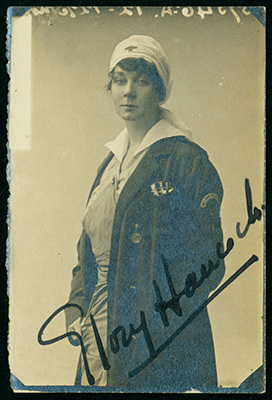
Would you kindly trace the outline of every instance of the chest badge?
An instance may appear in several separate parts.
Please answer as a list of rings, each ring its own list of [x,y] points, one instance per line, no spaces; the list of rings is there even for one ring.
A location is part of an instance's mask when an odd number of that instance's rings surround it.
[[[142,236],[140,232],[139,231],[139,224],[135,224],[135,228],[133,233],[131,237],[132,242],[136,244],[140,243],[142,239]]]
[[[174,190],[174,188],[171,184],[170,182],[164,181],[159,181],[152,184],[151,185],[151,192],[157,197],[170,193]]]

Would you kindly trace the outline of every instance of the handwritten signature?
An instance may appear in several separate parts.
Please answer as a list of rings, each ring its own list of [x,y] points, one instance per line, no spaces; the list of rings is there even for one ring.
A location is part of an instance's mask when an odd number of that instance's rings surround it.
[[[134,327],[132,323],[129,326],[129,332],[121,325],[114,329],[109,338],[111,350],[114,354],[118,353],[120,349],[120,345],[118,334],[121,333],[121,342],[124,347],[128,347],[132,341],[133,335],[143,332],[145,340],[149,353],[149,357],[139,366],[128,373],[128,377],[133,377],[149,365],[162,351],[166,349],[185,328],[224,290],[246,270],[253,264],[258,261],[257,255],[253,255],[229,278],[205,301],[193,312],[165,342],[161,344],[159,348],[155,349],[146,320],[144,311],[140,311],[140,323],[138,327]],[[220,260],[225,258],[234,247],[234,239],[230,237],[227,241],[226,251],[222,251],[222,243],[217,243],[216,251],[218,259],[214,262],[209,259],[207,268],[203,263],[200,268],[201,277],[198,281],[195,272],[189,273],[186,278],[184,288],[181,292],[177,293],[174,286],[167,262],[163,254],[161,254],[161,258],[168,285],[171,295],[171,299],[167,301],[162,300],[161,292],[158,284],[154,279],[153,284],[157,300],[154,305],[155,309],[160,315],[164,326],[169,326],[169,323],[166,312],[168,308],[181,318],[182,312],[179,301],[182,296],[192,297],[196,291],[202,284],[220,264]],[[59,341],[67,337],[77,337],[81,347],[82,355],[88,381],[90,385],[94,384],[95,380],[90,371],[87,359],[85,346],[81,335],[75,331],[69,332],[48,340],[43,340],[42,338],[44,331],[51,321],[61,312],[67,308],[74,307],[80,310],[82,319],[84,315],[83,309],[78,304],[68,303],[58,308],[45,322],[40,329],[38,335],[38,342],[42,345],[49,345]],[[245,185],[246,203],[248,220],[243,231],[241,232],[240,222],[237,222],[236,231],[238,238],[245,238],[250,226],[262,218],[262,211],[252,205],[252,195],[249,180],[245,178]],[[96,342],[104,370],[111,369],[94,317],[90,314]]]

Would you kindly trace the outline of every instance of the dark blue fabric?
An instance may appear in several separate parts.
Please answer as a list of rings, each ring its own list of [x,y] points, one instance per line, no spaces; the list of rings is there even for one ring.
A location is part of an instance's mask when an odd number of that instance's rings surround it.
[[[156,350],[206,299],[210,292],[218,286],[224,274],[225,269],[223,261],[195,291],[193,296],[182,296],[179,302],[182,316],[169,309],[166,311],[168,326],[165,325],[155,305],[158,300],[154,288],[154,282],[159,287],[163,300],[168,301],[171,297],[162,257],[166,260],[171,278],[177,293],[183,290],[189,275],[197,280],[201,279],[201,266],[205,265],[207,271],[209,261],[217,262],[216,247],[218,242],[223,242],[220,218],[220,206],[223,194],[222,186],[217,173],[204,150],[182,137],[161,140],[153,145],[138,165],[126,184],[119,198],[115,214],[112,236],[110,265],[108,279],[108,339],[113,331],[119,326],[123,326],[128,335],[130,323],[136,328],[140,325],[140,311],[144,312],[150,336]],[[150,356],[143,331],[135,335],[128,347],[122,346],[121,333],[117,335],[120,346],[119,352],[114,354],[108,341],[108,358],[111,367],[108,372],[108,386],[137,387],[144,386],[154,390],[168,388],[188,390],[192,388],[217,388],[217,380],[213,341],[208,313],[205,309],[163,352],[144,369],[132,378],[127,375],[141,364]],[[77,301],[79,297],[85,308],[91,298],[96,280],[96,267],[90,241],[83,232],[79,246],[79,264],[72,282],[71,302]],[[157,197],[152,193],[151,185],[161,181],[170,183],[173,191]],[[97,174],[100,178],[111,157],[109,155]],[[67,308],[67,324],[77,317]],[[136,244],[133,238],[136,229],[140,235],[141,241]],[[85,296],[75,296],[83,290]],[[91,190],[100,182],[98,178]]]

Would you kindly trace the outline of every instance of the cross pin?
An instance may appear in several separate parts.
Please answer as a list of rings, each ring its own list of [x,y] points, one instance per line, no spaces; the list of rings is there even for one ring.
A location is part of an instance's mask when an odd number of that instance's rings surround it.
[[[130,46],[126,48],[125,49],[125,50],[132,51],[138,47],[136,46]]]

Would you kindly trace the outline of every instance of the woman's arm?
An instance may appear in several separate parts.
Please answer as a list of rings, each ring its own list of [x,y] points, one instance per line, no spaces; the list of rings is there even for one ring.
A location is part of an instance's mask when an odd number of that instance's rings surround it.
[[[220,211],[223,195],[223,189],[218,173],[210,161],[206,152],[194,143],[177,143],[170,157],[161,166],[161,170],[168,171],[165,180],[170,181],[174,189],[171,193],[158,199],[161,205],[159,214],[163,254],[173,274],[173,279],[180,283],[178,290],[183,288],[188,276],[191,280],[195,279],[199,282],[202,278],[206,268],[207,275],[212,263],[218,264],[217,247],[218,242],[223,245],[223,235],[221,225]],[[220,260],[218,267],[214,269],[195,292],[202,295],[198,297],[200,303],[218,286],[224,275],[225,271],[224,260]]]
[[[202,274],[200,269],[208,271],[210,262],[214,264],[219,262],[219,266],[213,271],[198,290],[208,293],[216,288],[224,276],[225,270],[224,260],[219,260],[216,251],[218,243],[223,244],[223,235],[221,225],[220,211],[223,195],[223,188],[218,173],[205,152],[201,151],[197,156],[192,158],[187,164],[187,168],[179,170],[179,178],[183,183],[182,187],[183,191],[181,200],[182,204],[179,210],[179,220],[184,219],[183,228],[184,229],[183,236],[187,250],[184,254],[184,260],[188,272],[195,272],[198,280],[201,279]]]
[[[84,315],[86,314],[87,308],[86,290],[85,277],[85,266],[84,257],[86,242],[86,235],[83,229],[83,231],[77,245],[78,259],[78,263],[73,270],[72,274],[71,289],[69,298],[68,303],[76,304],[82,308]],[[70,307],[65,309],[66,323],[67,329],[76,320],[81,318],[81,314],[79,309],[75,307]]]

